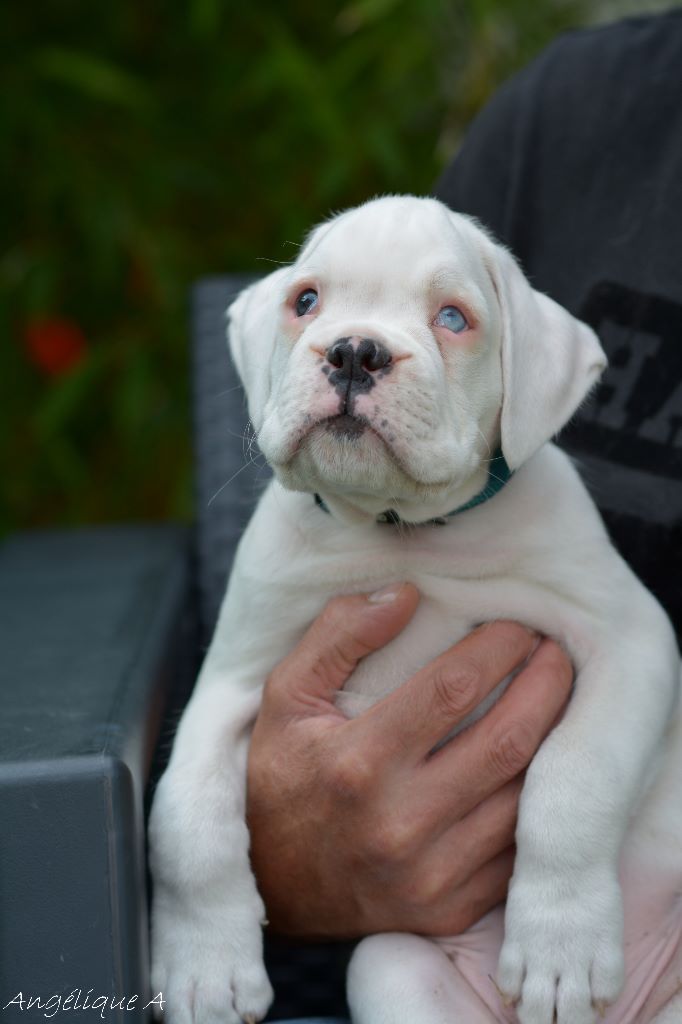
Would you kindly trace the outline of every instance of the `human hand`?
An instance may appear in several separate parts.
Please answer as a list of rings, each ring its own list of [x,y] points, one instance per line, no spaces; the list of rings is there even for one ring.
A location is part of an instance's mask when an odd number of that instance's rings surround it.
[[[573,674],[570,663],[558,645],[513,622],[496,622],[479,628],[435,660],[388,697],[354,720],[346,720],[332,701],[361,658],[389,643],[410,621],[420,598],[414,585],[406,584],[378,601],[361,595],[332,599],[291,654],[276,667],[267,682],[249,751],[247,808],[253,868],[274,930],[304,937],[342,938],[387,931],[457,935],[504,898],[513,865],[513,840],[523,772],[561,712],[570,692]],[[433,754],[433,747],[527,657],[528,662],[487,715]]]

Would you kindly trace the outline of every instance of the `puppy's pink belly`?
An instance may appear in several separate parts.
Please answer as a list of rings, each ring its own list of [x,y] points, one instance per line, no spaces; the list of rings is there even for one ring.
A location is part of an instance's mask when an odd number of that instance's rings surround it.
[[[624,991],[607,1017],[609,1024],[648,1024],[659,1013],[682,983],[682,864],[675,876],[657,869],[654,858],[650,866],[627,864],[627,857],[620,874],[625,896],[625,939],[626,983]]]
[[[609,1008],[603,1020],[605,1024],[650,1024],[682,984],[682,897],[676,884],[664,888],[658,883],[656,891],[652,892],[653,871],[643,890],[631,889],[625,900],[625,936],[626,982],[618,1001]],[[461,936],[436,940],[452,961],[466,986],[490,1012],[492,1021],[502,1024],[516,1024],[517,1018],[513,1010],[504,1008],[494,983],[503,935],[503,908],[497,908]],[[642,896],[643,891],[649,895],[646,901]]]
[[[503,908],[499,907],[489,913],[470,929],[458,936],[436,940],[446,953],[460,975],[462,985],[466,986],[483,1007],[490,1011],[492,1020],[506,1024],[516,1024],[517,1019],[513,1010],[505,1010],[493,980],[496,976],[498,959],[503,937]]]

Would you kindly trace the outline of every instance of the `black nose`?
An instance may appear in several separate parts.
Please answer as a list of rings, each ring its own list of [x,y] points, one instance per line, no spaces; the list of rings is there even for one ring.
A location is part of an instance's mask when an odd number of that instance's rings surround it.
[[[372,373],[385,368],[391,363],[392,357],[387,347],[374,339],[353,337],[337,339],[326,351],[326,360],[337,369],[333,376],[334,382],[351,381],[359,383],[368,377],[368,372]],[[371,385],[367,380],[366,387]]]

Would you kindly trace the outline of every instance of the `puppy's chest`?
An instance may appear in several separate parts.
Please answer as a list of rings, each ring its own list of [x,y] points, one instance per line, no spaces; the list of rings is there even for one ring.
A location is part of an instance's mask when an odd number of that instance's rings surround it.
[[[464,637],[477,625],[487,618],[477,599],[477,588],[467,581],[434,579],[412,575],[422,595],[416,614],[406,628],[388,645],[363,660],[348,681],[337,699],[338,706],[349,717],[354,717],[399,687],[435,658]],[[483,714],[500,695],[509,683],[507,678],[472,715],[460,724],[458,731]]]
[[[364,659],[347,682],[337,701],[346,715],[353,718],[409,680],[413,675],[463,638],[477,625],[503,618],[517,620],[548,635],[562,636],[571,605],[553,591],[552,580],[561,566],[521,530],[478,529],[478,519],[468,524],[461,523],[404,533],[386,525],[372,529],[314,530],[307,535],[305,557],[288,560],[282,581],[283,592],[288,592],[288,600],[278,602],[293,610],[305,606],[314,618],[330,597],[346,593],[367,593],[397,581],[411,581],[420,592],[420,603],[411,622],[391,643]],[[494,692],[489,703],[474,712],[476,718],[500,695],[501,687]]]

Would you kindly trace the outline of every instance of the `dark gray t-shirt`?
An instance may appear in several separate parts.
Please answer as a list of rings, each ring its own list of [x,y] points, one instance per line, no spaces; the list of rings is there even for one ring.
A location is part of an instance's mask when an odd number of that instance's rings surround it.
[[[598,331],[610,365],[595,395],[564,432],[560,442],[580,459],[585,477],[617,543],[637,572],[666,605],[680,627],[682,621],[681,576],[682,554],[682,10],[562,36],[502,88],[470,128],[459,156],[442,176],[434,192],[454,209],[475,215],[513,250],[536,288],[547,293]]]

